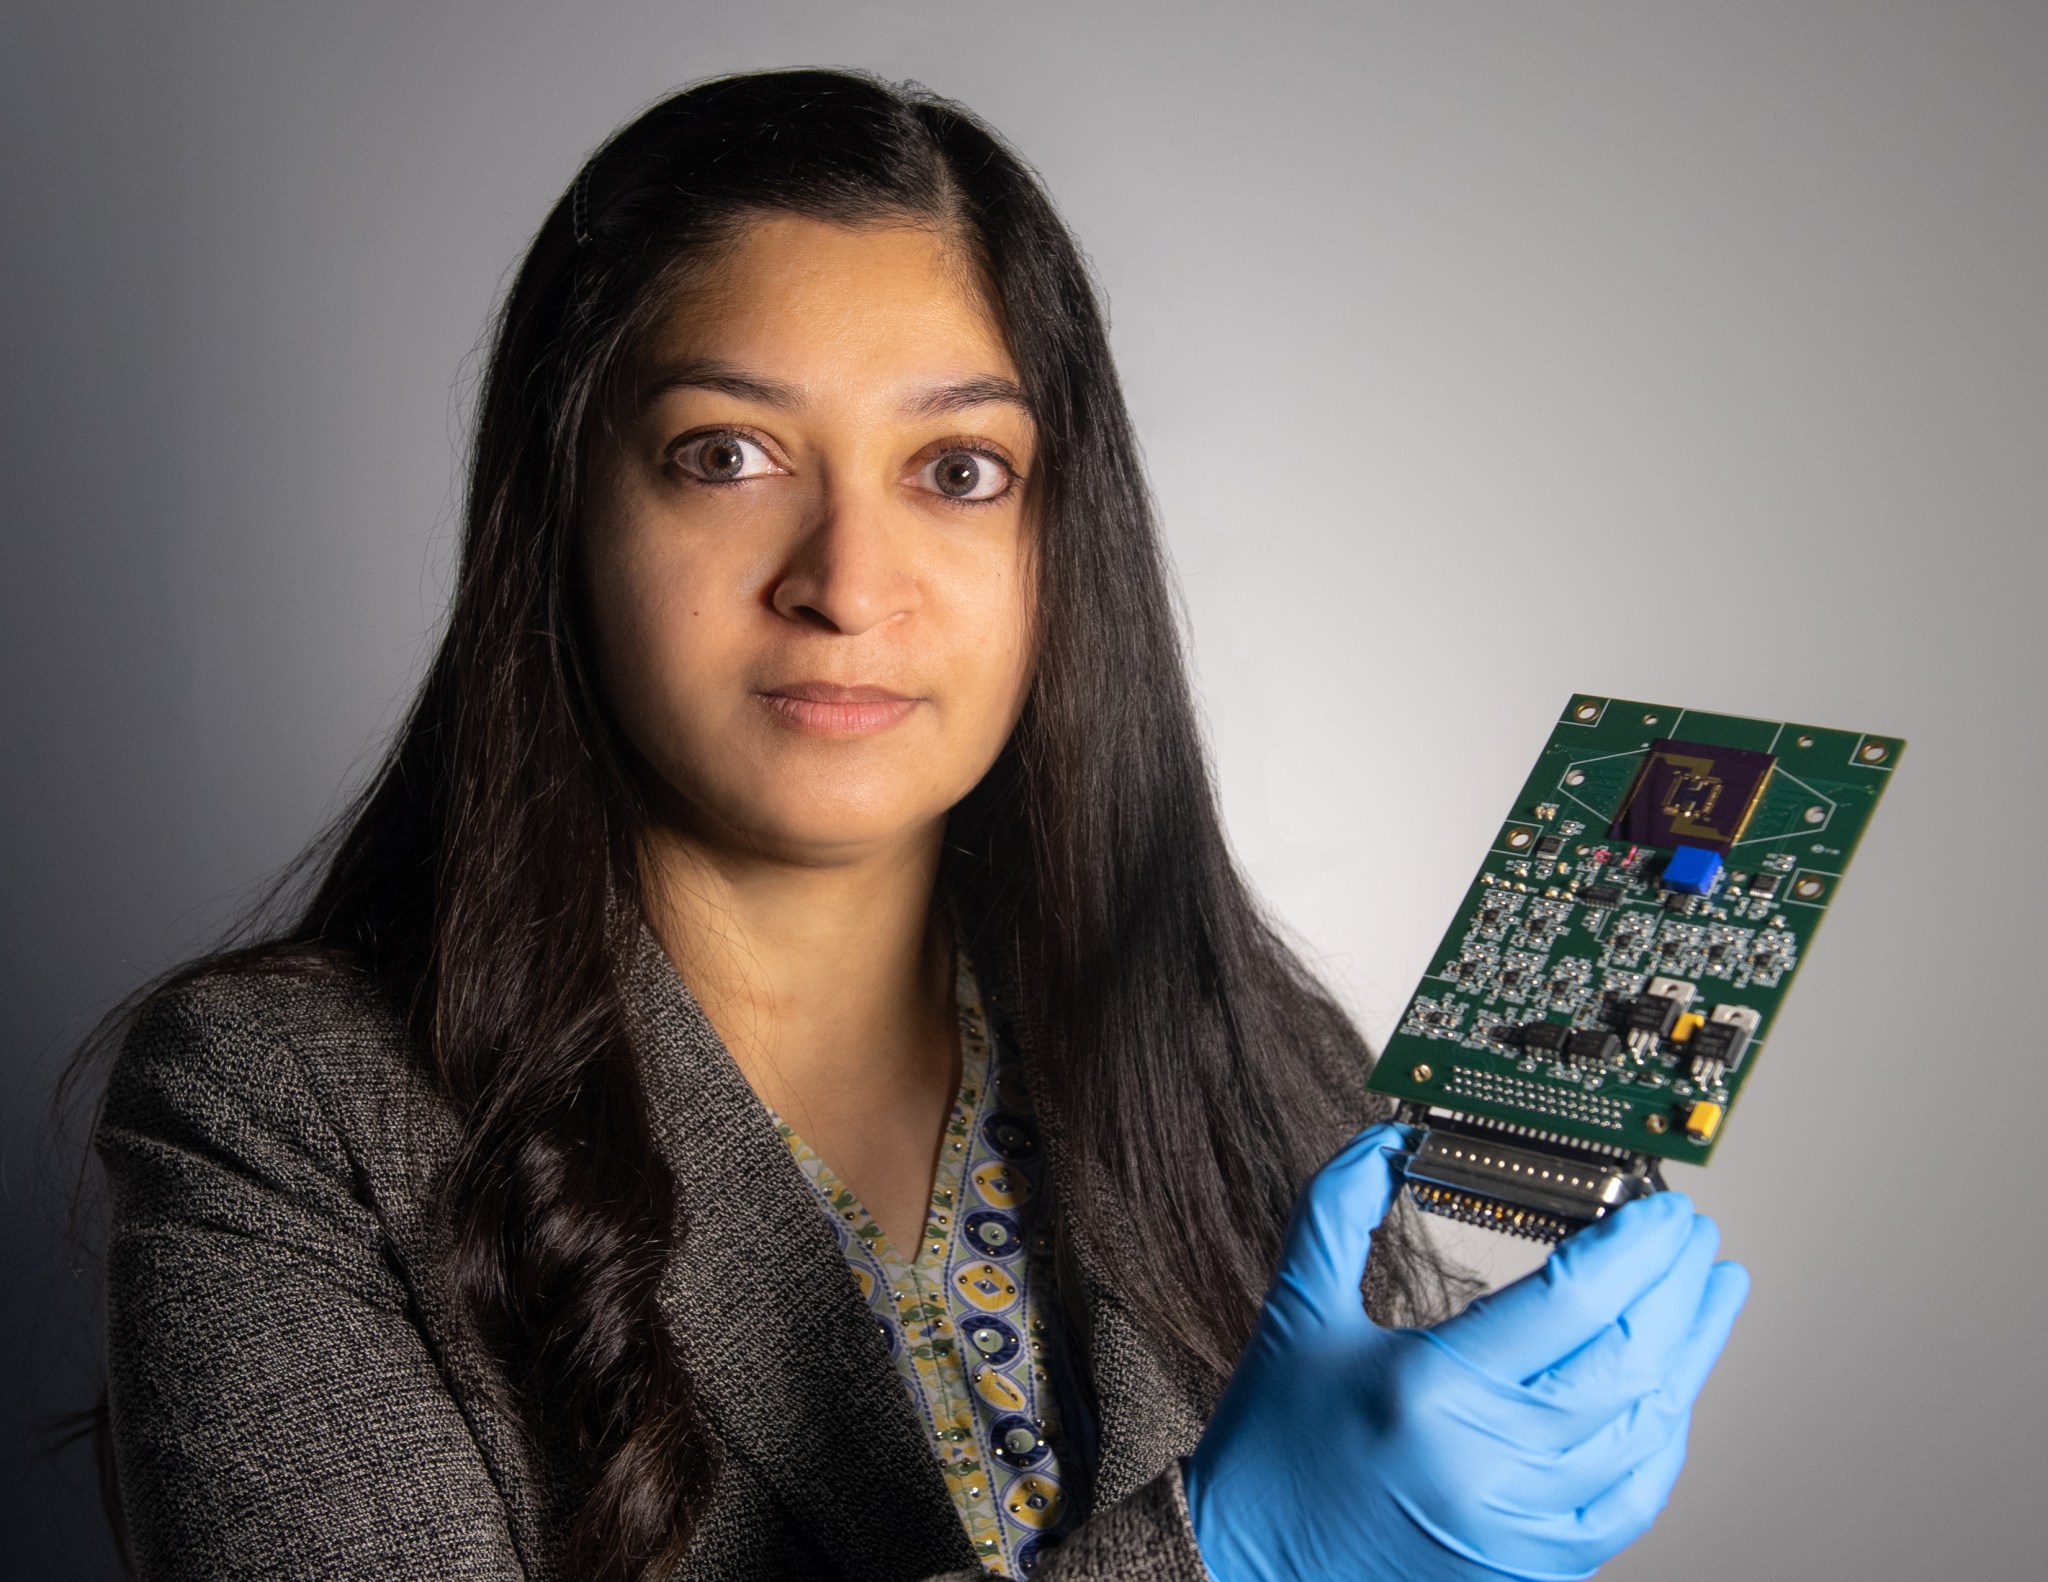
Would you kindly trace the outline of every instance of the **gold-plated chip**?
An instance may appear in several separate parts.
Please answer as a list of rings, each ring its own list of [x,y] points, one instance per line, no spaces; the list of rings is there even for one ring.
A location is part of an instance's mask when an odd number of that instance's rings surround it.
[[[1692,845],[1726,853],[1741,837],[1763,795],[1775,762],[1771,754],[1670,739],[1653,740],[1644,762],[1608,833],[1638,844],[1669,848]]]

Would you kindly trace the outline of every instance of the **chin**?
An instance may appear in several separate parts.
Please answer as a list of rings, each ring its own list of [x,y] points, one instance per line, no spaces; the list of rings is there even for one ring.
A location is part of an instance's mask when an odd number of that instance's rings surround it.
[[[683,824],[714,840],[721,829],[736,849],[804,864],[840,861],[927,834],[980,777],[957,744],[932,739],[850,742],[801,737],[778,729],[765,741],[732,731],[721,755],[704,749],[697,760],[721,772],[690,776],[685,757],[661,776],[684,791],[678,813]]]
[[[914,837],[944,818],[950,804],[932,786],[878,764],[857,765],[842,761],[827,764],[783,762],[743,783],[719,787],[709,801],[717,822],[734,831],[748,847],[761,853],[783,855],[795,861],[829,860]]]
[[[757,850],[779,854],[794,862],[828,862],[885,847],[920,834],[945,815],[942,811],[809,804],[801,807],[771,808],[756,806],[749,833]]]

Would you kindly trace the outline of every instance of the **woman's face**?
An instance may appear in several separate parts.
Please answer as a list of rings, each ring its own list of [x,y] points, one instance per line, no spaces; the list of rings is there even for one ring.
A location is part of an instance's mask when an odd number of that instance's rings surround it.
[[[996,759],[1021,710],[1032,657],[1032,541],[1023,485],[1034,464],[1034,431],[1011,358],[964,259],[941,235],[913,226],[850,228],[788,215],[753,222],[694,283],[650,344],[620,441],[598,465],[581,545],[603,683],[622,729],[674,796],[686,832],[699,841],[804,863],[840,861],[932,832]]]

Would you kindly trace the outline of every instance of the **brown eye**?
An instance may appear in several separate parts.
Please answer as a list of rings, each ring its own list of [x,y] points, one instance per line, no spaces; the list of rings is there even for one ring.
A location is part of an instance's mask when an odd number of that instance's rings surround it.
[[[955,498],[972,496],[981,480],[983,468],[976,458],[963,454],[940,459],[935,469],[935,476],[940,492]]]
[[[700,467],[707,477],[723,480],[740,477],[746,459],[745,450],[735,441],[728,438],[707,442],[700,453]]]
[[[1003,463],[986,454],[963,450],[943,453],[921,470],[920,483],[946,498],[963,501],[980,501],[992,499],[1006,492],[1014,477]]]
[[[742,436],[733,434],[714,434],[690,439],[678,444],[671,453],[674,463],[692,478],[709,483],[731,483],[782,472],[759,444]]]

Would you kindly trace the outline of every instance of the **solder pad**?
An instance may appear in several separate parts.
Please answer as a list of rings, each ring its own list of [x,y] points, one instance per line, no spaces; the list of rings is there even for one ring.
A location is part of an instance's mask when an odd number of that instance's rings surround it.
[[[1567,704],[1369,1081],[1372,1089],[1440,1114],[1470,1117],[1526,1139],[1703,1164],[1726,1129],[1720,1122],[1756,1066],[1784,998],[1905,744],[1896,737],[1721,715],[1580,694]],[[1701,1020],[1723,1010],[1753,1031],[1732,1069],[1694,1061],[1686,1049]],[[1684,893],[1659,882],[1681,846],[1717,852],[1721,862],[1705,893]],[[1691,994],[1675,1037],[1659,1032],[1640,1006],[1657,978]],[[1687,1132],[1688,1117],[1712,1119],[1705,1137]]]

